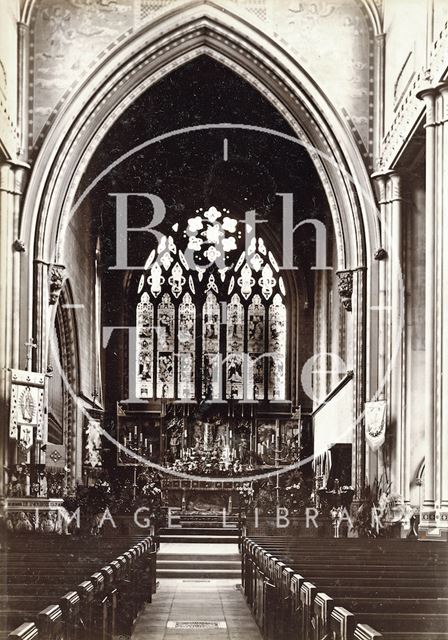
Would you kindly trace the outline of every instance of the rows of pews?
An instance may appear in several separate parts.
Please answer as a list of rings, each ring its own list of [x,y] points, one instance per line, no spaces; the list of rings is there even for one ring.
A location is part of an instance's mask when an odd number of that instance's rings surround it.
[[[0,640],[106,640],[114,637],[130,635],[133,623],[146,602],[150,602],[156,587],[156,549],[151,537],[91,537],[84,539],[67,536],[17,536],[3,546],[0,558],[3,580],[0,586]]]
[[[300,540],[280,537],[245,538],[242,545],[242,582],[246,599],[266,640],[416,640],[448,640],[448,545],[438,542],[424,542],[378,538],[370,540],[305,538]]]

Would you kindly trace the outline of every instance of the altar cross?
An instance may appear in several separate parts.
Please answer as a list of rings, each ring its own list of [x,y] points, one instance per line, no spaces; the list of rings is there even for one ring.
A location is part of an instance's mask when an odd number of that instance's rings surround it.
[[[26,353],[26,370],[28,371],[32,371],[32,350],[37,348],[37,344],[35,343],[33,338],[29,338],[29,339],[26,343],[25,341]]]

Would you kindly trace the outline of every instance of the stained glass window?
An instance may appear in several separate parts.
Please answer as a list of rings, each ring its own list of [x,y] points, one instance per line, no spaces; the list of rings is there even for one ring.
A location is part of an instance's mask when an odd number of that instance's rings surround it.
[[[153,394],[153,307],[147,292],[142,294],[140,301],[137,306],[136,330],[137,336],[137,355],[136,359],[137,367],[136,385],[137,385],[136,393],[137,397],[144,398],[152,398]]]
[[[177,394],[180,399],[188,400],[195,398],[195,331],[196,311],[195,306],[189,293],[185,293],[179,308],[178,316],[179,320],[178,329],[178,390]]]
[[[174,398],[174,355],[175,345],[174,322],[174,306],[171,301],[169,294],[163,294],[161,302],[158,307],[157,320],[157,397],[162,398]]]
[[[258,400],[264,398],[265,392],[264,388],[265,374],[265,358],[263,354],[265,353],[265,307],[257,293],[253,298],[248,310],[248,369],[246,394],[248,399]]]
[[[204,398],[211,399],[220,397],[220,385],[221,381],[220,370],[220,307],[215,294],[210,291],[207,295],[203,309],[203,382],[202,393]]]
[[[268,399],[279,400],[285,398],[286,376],[285,377],[286,349],[286,308],[283,303],[280,295],[276,294],[269,308],[269,325],[268,342],[269,364],[268,395]]]
[[[226,382],[226,397],[230,399],[240,399],[244,397],[243,390],[243,365],[244,343],[244,308],[238,295],[234,294],[231,299],[230,303],[227,307],[227,317],[226,321],[227,331]]]
[[[177,223],[172,227],[175,234],[161,237],[157,248],[151,251],[144,268],[145,272],[138,280],[138,292],[141,296],[137,308],[137,398],[152,398],[155,390],[157,398],[192,400],[198,395],[203,399],[218,400],[223,396],[228,400],[286,399],[286,347],[287,311],[284,301],[286,294],[285,280],[280,276],[278,263],[262,238],[253,237],[248,247],[243,251],[244,231],[240,222],[212,206],[208,211],[199,210],[184,225]],[[156,324],[156,333],[150,330]],[[222,317],[223,308],[227,314]]]

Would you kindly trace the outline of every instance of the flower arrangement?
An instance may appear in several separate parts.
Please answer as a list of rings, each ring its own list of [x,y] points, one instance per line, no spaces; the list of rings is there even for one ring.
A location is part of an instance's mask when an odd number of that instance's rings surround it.
[[[231,477],[240,475],[251,469],[250,465],[243,465],[239,459],[232,458],[223,454],[217,447],[211,450],[207,450],[203,448],[185,449],[182,459],[177,459],[168,467],[180,473],[185,473],[194,475],[227,476]]]
[[[382,482],[375,481],[372,486],[367,484],[362,490],[360,498],[360,503],[353,521],[353,531],[360,537],[387,537],[391,535],[394,529],[401,529],[401,523],[411,523],[415,515],[415,510],[409,505],[405,504],[402,496],[398,494],[394,494],[390,493],[391,484]],[[409,534],[413,535],[413,528]]]

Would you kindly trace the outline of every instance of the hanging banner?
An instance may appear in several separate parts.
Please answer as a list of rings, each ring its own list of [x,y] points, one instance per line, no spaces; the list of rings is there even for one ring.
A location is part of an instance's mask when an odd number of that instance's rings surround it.
[[[84,466],[90,468],[98,468],[102,467],[102,453],[101,430],[101,423],[99,419],[89,418],[85,426],[84,434]]]
[[[371,450],[375,451],[381,447],[385,441],[386,423],[386,401],[382,400],[371,402],[365,402],[365,426],[366,440]]]
[[[11,370],[11,394],[10,417],[9,433],[10,437],[17,440],[19,433],[19,427],[25,426],[36,429],[35,441],[43,443],[45,434],[44,403],[46,376],[40,373],[20,370]],[[29,442],[29,430],[24,429],[22,433],[26,434],[26,442]]]
[[[21,424],[20,429],[19,446],[25,451],[29,451],[33,444],[33,427],[29,425]]]
[[[47,469],[58,471],[64,470],[66,463],[66,446],[48,443],[46,449],[46,459],[45,464]]]

